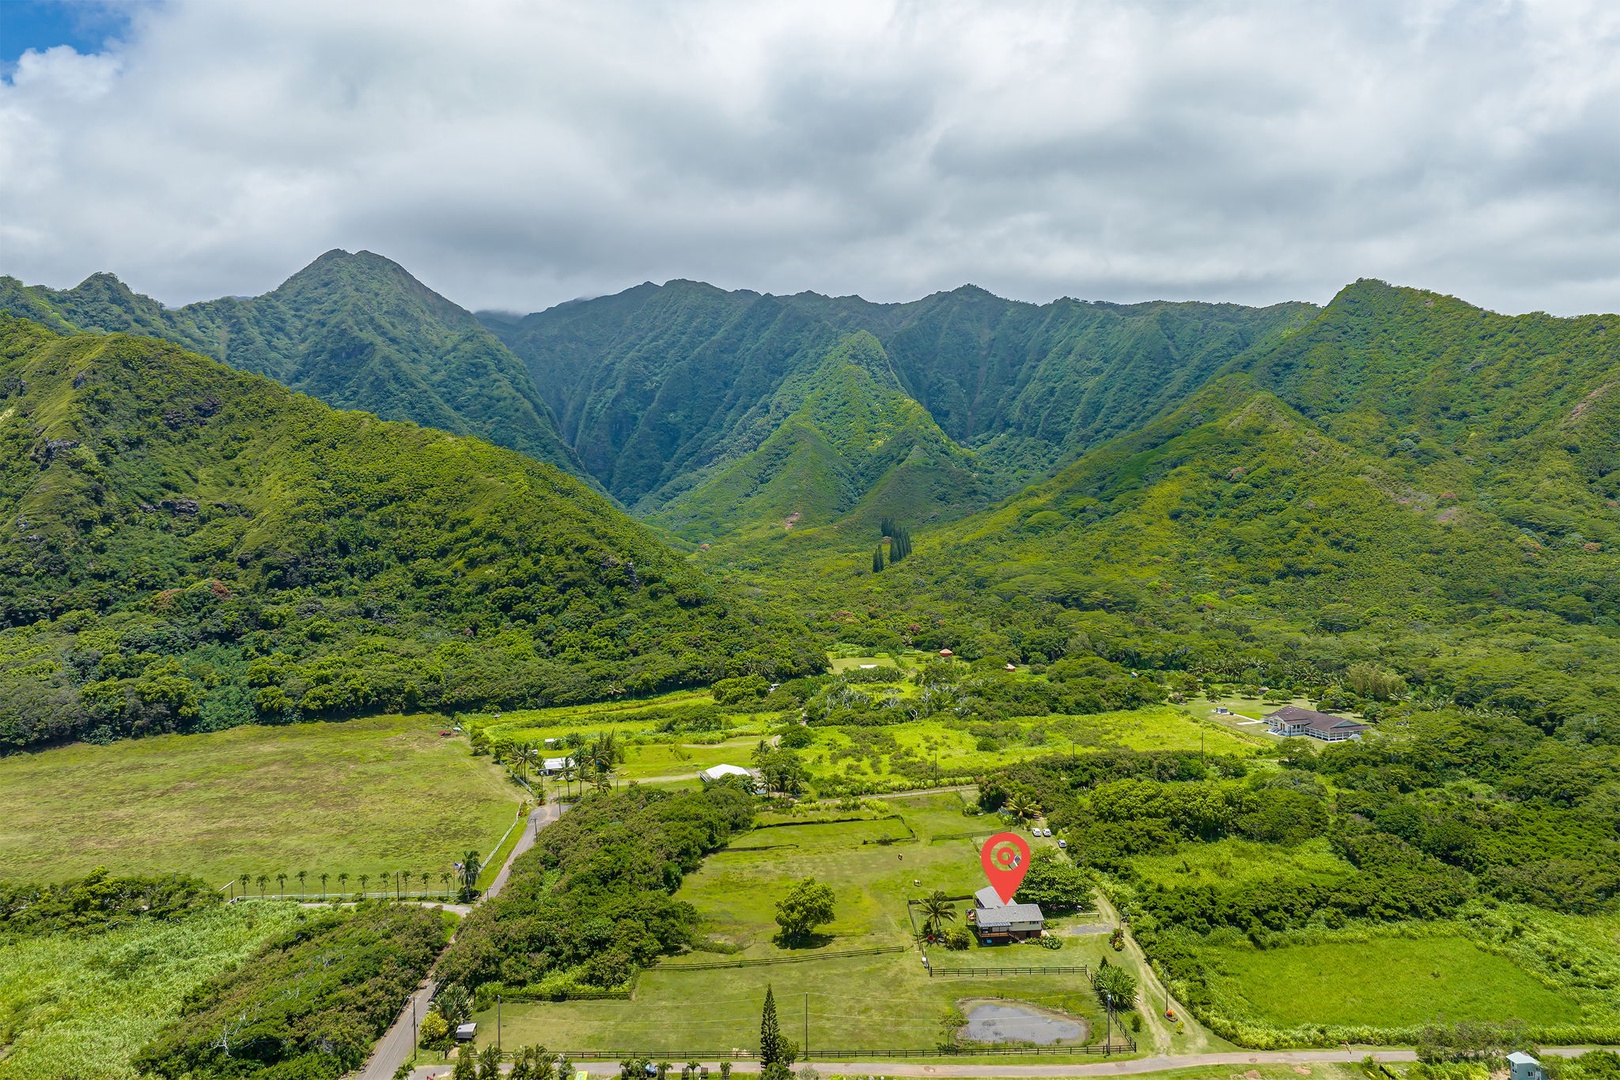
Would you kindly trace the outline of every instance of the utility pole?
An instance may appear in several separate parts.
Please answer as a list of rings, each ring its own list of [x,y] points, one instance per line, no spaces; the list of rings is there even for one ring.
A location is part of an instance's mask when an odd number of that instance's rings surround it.
[[[413,1037],[412,1035],[412,1050],[411,1054],[413,1062],[414,1060],[419,1039],[418,1033],[416,1009],[416,1002],[415,993],[409,994],[407,1000],[411,1008]]]
[[[803,1042],[805,1058],[808,1062],[809,1045],[808,1040],[808,993],[804,992],[804,1013]]]
[[[498,992],[497,997],[497,1036],[496,1043],[497,1053],[500,1054],[501,1050],[501,996]]]

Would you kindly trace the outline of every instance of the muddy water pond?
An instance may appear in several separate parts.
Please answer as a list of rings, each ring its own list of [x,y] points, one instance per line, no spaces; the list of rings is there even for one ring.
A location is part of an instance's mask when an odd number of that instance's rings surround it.
[[[1087,1034],[1087,1025],[1081,1020],[1043,1011],[1031,1006],[998,1002],[969,1004],[965,1009],[966,1023],[960,1033],[965,1040],[986,1043],[1030,1043],[1048,1045],[1080,1041]]]

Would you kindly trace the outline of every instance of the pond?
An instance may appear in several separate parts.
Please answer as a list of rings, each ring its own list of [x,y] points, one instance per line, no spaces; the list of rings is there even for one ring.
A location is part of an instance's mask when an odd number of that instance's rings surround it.
[[[993,1043],[1021,1042],[1048,1045],[1082,1039],[1087,1027],[1081,1021],[1043,1013],[1032,1008],[1003,1003],[982,1003],[971,1006],[966,1013],[967,1022],[961,1033],[963,1038],[974,1042]]]

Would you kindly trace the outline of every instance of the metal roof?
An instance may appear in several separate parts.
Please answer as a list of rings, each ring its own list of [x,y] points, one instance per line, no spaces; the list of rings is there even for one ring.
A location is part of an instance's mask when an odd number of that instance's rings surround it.
[[[976,923],[981,929],[1018,923],[1042,922],[1045,918],[1038,904],[1014,904],[1010,905],[978,909],[975,915]]]

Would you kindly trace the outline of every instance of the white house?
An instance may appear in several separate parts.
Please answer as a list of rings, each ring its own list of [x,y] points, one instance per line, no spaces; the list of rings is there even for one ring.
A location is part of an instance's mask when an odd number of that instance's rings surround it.
[[[557,757],[555,758],[545,758],[543,762],[543,768],[542,770],[545,775],[552,775],[559,772],[565,767],[572,763],[572,757]]]
[[[1506,1056],[1510,1066],[1510,1080],[1546,1080],[1544,1070],[1536,1058],[1524,1052],[1514,1052]]]

